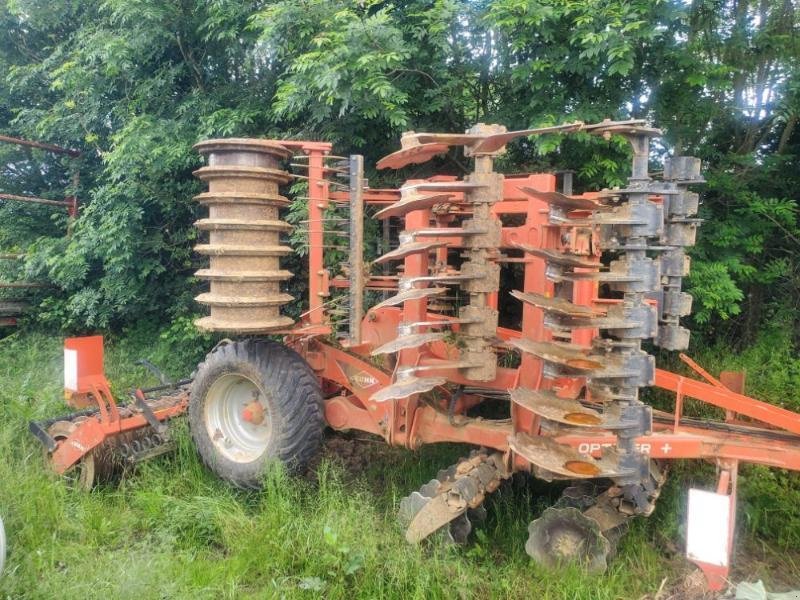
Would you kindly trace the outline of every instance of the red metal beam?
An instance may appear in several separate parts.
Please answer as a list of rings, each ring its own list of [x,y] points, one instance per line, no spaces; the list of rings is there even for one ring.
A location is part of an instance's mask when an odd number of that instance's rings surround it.
[[[446,414],[427,405],[418,407],[414,412],[413,424],[406,445],[410,448],[415,449],[427,443],[456,442],[490,447],[504,452],[508,450],[508,439],[511,433],[511,422],[499,422],[490,420],[474,419],[467,422],[451,421]]]
[[[660,369],[656,369],[655,386],[671,391],[679,395],[696,399],[718,407],[794,433],[800,434],[800,414],[755,399],[729,390]]]
[[[74,204],[74,200],[65,200],[61,201],[48,199],[32,196],[23,196],[4,193],[0,193],[0,200],[8,200],[12,201],[34,203],[55,206],[63,206],[71,209]]]
[[[672,460],[679,459],[717,459],[732,460],[800,471],[800,448],[797,443],[765,438],[760,436],[738,434],[711,430],[697,427],[682,427],[679,433],[668,431],[657,431],[650,435],[642,436],[636,439],[637,447],[652,458]],[[556,441],[570,445],[582,453],[599,456],[603,448],[614,446],[616,438],[613,434],[595,433],[586,435],[574,434],[558,436]]]
[[[64,148],[51,144],[22,139],[3,135],[0,135],[0,142],[8,143],[23,146],[36,148],[59,154],[64,154],[75,158],[81,156],[81,152],[77,150]]]
[[[286,140],[271,140],[287,148],[293,149],[297,149],[310,152],[313,151],[319,151],[327,154],[332,148],[332,143],[328,142],[320,141],[287,140]]]
[[[65,442],[59,444],[57,450],[52,454],[51,463],[56,473],[62,474],[96,447],[109,438],[119,434],[149,426],[148,422],[142,412],[134,415],[114,420],[110,420],[103,418],[85,420]],[[157,420],[162,421],[178,416],[186,412],[188,405],[188,394],[183,393],[175,397],[175,402],[167,407],[154,409],[153,414]]]
[[[393,203],[400,200],[400,192],[396,189],[368,189],[364,189],[364,200],[366,204],[375,205],[384,205]],[[343,191],[332,191],[330,194],[331,201],[338,203],[345,203],[349,202],[349,192]]]

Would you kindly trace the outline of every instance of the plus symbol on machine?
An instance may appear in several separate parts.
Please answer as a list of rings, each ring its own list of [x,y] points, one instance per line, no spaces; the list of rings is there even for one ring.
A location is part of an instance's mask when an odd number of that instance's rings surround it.
[[[665,454],[669,454],[672,448],[668,443],[665,443],[661,448],[662,452]]]

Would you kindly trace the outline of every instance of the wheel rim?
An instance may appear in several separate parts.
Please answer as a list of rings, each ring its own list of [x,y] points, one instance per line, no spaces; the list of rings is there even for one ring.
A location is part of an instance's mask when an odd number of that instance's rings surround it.
[[[206,397],[204,413],[207,432],[216,449],[226,458],[237,463],[250,463],[261,457],[267,449],[272,436],[272,423],[265,393],[252,379],[240,374],[227,374],[216,380],[209,389]]]
[[[62,476],[70,487],[77,490],[90,491],[94,485],[95,477],[95,467],[94,452],[89,452],[67,470]],[[58,443],[63,443],[74,432],[77,427],[86,418],[80,418],[73,421],[59,421],[53,424],[48,430],[48,434]],[[50,460],[51,454],[45,449],[45,460],[51,468]]]

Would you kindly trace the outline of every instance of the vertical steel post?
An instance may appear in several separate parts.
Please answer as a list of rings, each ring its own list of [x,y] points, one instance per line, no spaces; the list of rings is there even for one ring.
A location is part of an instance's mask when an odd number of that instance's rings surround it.
[[[363,260],[364,230],[364,202],[363,198],[364,182],[363,155],[351,155],[349,159],[349,202],[350,206],[349,253],[350,278],[349,295],[349,334],[350,344],[356,345],[361,343],[361,323],[363,316],[364,275]]]
[[[573,179],[574,171],[568,170],[559,172],[562,176],[561,193],[568,196],[573,194]]]
[[[384,219],[382,225],[382,240],[380,254],[382,255],[388,253],[390,250],[390,240],[391,236],[390,223],[390,219]],[[384,275],[388,275],[391,273],[389,263],[384,263],[382,271]]]
[[[323,309],[325,299],[329,293],[326,284],[328,278],[324,263],[324,217],[325,211],[328,207],[328,183],[324,177],[324,155],[322,151],[316,149],[306,150],[308,157],[308,226],[309,230],[308,239],[309,281],[309,306],[307,314],[308,322],[313,325],[320,325],[324,323],[326,315]]]

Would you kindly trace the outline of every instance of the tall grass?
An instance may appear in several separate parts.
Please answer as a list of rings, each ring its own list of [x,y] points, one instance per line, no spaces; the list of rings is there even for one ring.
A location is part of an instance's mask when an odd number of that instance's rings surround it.
[[[0,342],[0,509],[9,535],[10,554],[5,573],[0,578],[0,597],[11,598],[327,598],[572,598],[599,599],[640,598],[657,590],[664,576],[674,581],[690,569],[678,554],[686,482],[698,472],[679,468],[666,489],[654,517],[637,522],[621,544],[620,553],[606,574],[592,577],[574,569],[553,573],[535,567],[523,550],[528,523],[558,496],[558,487],[519,478],[489,499],[489,516],[466,548],[451,548],[442,543],[408,546],[395,519],[399,499],[466,451],[458,446],[434,446],[415,452],[386,448],[372,440],[352,443],[365,457],[354,469],[332,452],[321,461],[313,478],[290,478],[278,467],[268,473],[263,491],[245,494],[218,481],[199,463],[183,423],[177,426],[178,449],[174,454],[142,464],[115,484],[98,487],[90,493],[74,491],[44,469],[41,448],[27,433],[27,420],[63,414],[61,340],[40,334],[16,335]],[[179,353],[172,352],[170,335],[162,338],[150,332],[133,332],[108,344],[107,371],[120,395],[131,385],[152,382],[146,371],[132,365],[136,358],[165,359],[173,377],[188,374],[207,348],[205,339],[183,344]],[[743,543],[774,532],[770,527],[747,528]],[[770,566],[758,563],[749,573],[770,578]],[[784,559],[779,576],[785,581],[796,564]]]

